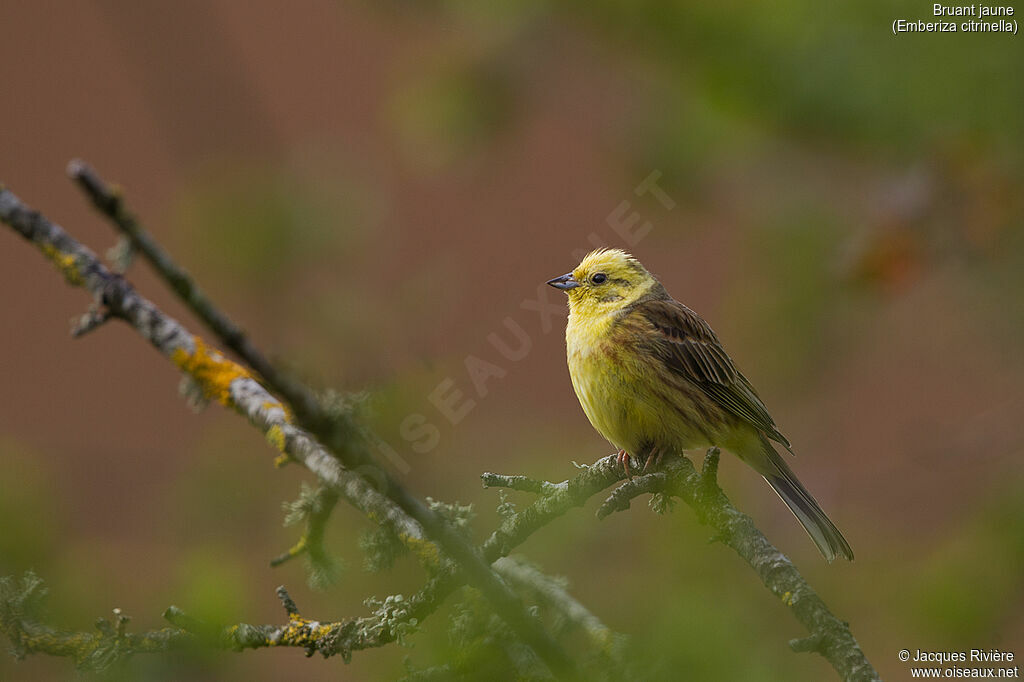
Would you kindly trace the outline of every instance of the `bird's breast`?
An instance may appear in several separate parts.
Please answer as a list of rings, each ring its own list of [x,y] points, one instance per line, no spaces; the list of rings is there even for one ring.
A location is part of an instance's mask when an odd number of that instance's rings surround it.
[[[645,384],[642,376],[643,364],[634,349],[609,333],[595,334],[592,326],[573,325],[571,317],[567,331],[567,359],[571,378],[578,399],[591,424],[616,447],[635,453],[640,449],[658,416],[647,414],[648,401],[640,395]]]

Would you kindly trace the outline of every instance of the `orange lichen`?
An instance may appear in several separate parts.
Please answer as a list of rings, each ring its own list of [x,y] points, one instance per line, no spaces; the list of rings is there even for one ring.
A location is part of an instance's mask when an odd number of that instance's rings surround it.
[[[176,348],[172,355],[172,361],[183,371],[193,378],[207,399],[214,399],[226,406],[234,406],[230,393],[230,386],[236,379],[253,378],[253,374],[237,363],[230,360],[214,348],[207,346],[199,336],[192,336],[196,350],[190,354],[183,348]]]

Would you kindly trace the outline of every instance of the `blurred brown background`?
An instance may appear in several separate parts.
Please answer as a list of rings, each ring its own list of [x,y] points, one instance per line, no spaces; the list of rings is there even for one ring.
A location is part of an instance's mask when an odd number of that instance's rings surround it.
[[[723,487],[801,568],[888,680],[909,677],[897,650],[1001,647],[1024,657],[1024,352],[1024,268],[1022,39],[1006,35],[891,35],[892,18],[926,18],[931,5],[867,3],[841,9],[808,2],[687,7],[680,3],[463,2],[139,3],[99,1],[0,4],[3,104],[0,108],[0,181],[101,254],[115,239],[62,173],[69,158],[81,157],[124,187],[130,204],[151,230],[265,349],[320,385],[369,390],[375,429],[409,464],[403,480],[421,495],[477,504],[479,538],[494,524],[498,496],[478,484],[485,469],[561,480],[609,451],[578,408],[565,367],[561,315],[548,327],[523,302],[538,298],[538,284],[575,266],[573,252],[597,242],[630,248],[682,300],[703,314],[759,390],[799,455],[794,468],[854,545],[856,562],[828,566],[765,484],[731,459],[723,458]],[[126,328],[114,324],[73,343],[66,322],[89,305],[31,247],[0,230],[0,285],[6,329],[0,341],[0,575],[35,568],[51,587],[51,621],[81,630],[116,606],[133,616],[132,628],[158,627],[162,609],[173,603],[212,620],[278,621],[283,615],[272,588],[285,582],[308,616],[327,619],[363,614],[363,598],[416,590],[423,574],[407,560],[383,575],[364,572],[356,538],[369,524],[346,508],[335,514],[328,545],[347,566],[338,587],[326,593],[308,590],[301,561],[271,570],[266,561],[290,545],[299,529],[282,529],[280,503],[296,497],[302,471],[271,468],[272,450],[241,419],[215,406],[196,416],[177,395],[177,371]],[[803,631],[736,557],[708,539],[687,508],[658,517],[641,505],[598,524],[589,506],[550,525],[520,549],[544,568],[570,578],[573,593],[613,629],[632,635],[647,677],[736,680],[831,680],[823,660],[789,653],[785,642]],[[353,661],[302,659],[300,651],[262,651],[176,660],[138,659],[105,675],[117,679],[386,679],[400,676],[404,656],[422,667],[450,656],[444,610],[426,622],[410,647],[357,653]],[[0,658],[1,679],[69,679],[74,673],[66,660]],[[458,425],[450,425],[427,397],[447,377],[476,405]],[[421,414],[441,430],[437,448],[417,454],[398,427],[408,414]],[[201,331],[141,262],[128,275],[145,295]],[[635,244],[626,243],[607,222],[623,201],[653,228]],[[520,325],[532,342],[525,359],[509,362],[487,340],[493,332],[513,343],[505,318]],[[505,373],[478,396],[464,366],[469,355],[494,363]],[[633,192],[654,171],[675,208]]]

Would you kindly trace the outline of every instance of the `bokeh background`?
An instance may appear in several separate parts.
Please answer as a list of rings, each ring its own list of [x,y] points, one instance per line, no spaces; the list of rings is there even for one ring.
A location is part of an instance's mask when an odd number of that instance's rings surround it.
[[[95,1],[0,4],[3,104],[0,108],[0,181],[101,253],[115,238],[62,173],[69,158],[82,157],[119,184],[148,227],[265,349],[319,385],[366,391],[376,431],[409,465],[400,477],[418,494],[475,505],[479,539],[495,524],[498,495],[479,486],[485,469],[561,480],[609,451],[578,408],[565,367],[561,317],[548,326],[522,302],[537,299],[539,283],[569,270],[591,242],[630,247],[676,296],[706,316],[760,392],[799,455],[795,469],[856,548],[857,561],[827,566],[767,485],[732,459],[723,459],[722,485],[806,574],[888,680],[909,677],[897,650],[1001,647],[1024,657],[1024,236],[1023,39],[1007,35],[892,35],[893,18],[928,19],[928,3],[566,2],[144,2]],[[273,451],[241,419],[215,406],[195,415],[178,396],[176,371],[128,329],[114,324],[73,343],[66,322],[89,302],[7,229],[0,231],[0,287],[5,330],[0,339],[0,574],[35,569],[51,586],[50,622],[79,630],[120,606],[138,629],[161,626],[160,612],[171,603],[212,620],[279,621],[283,615],[272,589],[284,582],[308,616],[325,619],[364,614],[363,598],[416,590],[423,573],[407,558],[384,574],[365,571],[357,540],[370,526],[352,510],[338,508],[327,541],[345,567],[339,585],[325,593],[309,590],[301,561],[271,570],[266,562],[292,543],[300,529],[282,527],[281,502],[297,497],[303,471],[272,468]],[[572,592],[613,629],[628,634],[648,679],[831,680],[824,661],[786,649],[803,631],[730,550],[711,544],[686,507],[659,517],[640,504],[599,524],[590,505],[540,531],[520,550],[546,570],[569,578]],[[106,675],[126,679],[388,679],[451,656],[447,621],[454,598],[408,644],[356,654],[353,661],[305,659],[297,649],[134,661]],[[20,663],[0,656],[1,679],[69,679],[70,662],[39,656]],[[476,404],[458,425],[448,423],[427,397],[446,378]],[[198,330],[198,325],[140,262],[129,275],[145,295]],[[420,454],[401,438],[399,424],[418,413],[440,430],[438,447]],[[652,227],[637,243],[627,243],[607,222],[623,201]],[[512,343],[506,317],[526,331],[532,344],[524,359],[508,362],[487,340],[493,332]],[[505,373],[478,395],[464,364],[469,355],[495,363]],[[654,171],[675,207],[633,192]]]

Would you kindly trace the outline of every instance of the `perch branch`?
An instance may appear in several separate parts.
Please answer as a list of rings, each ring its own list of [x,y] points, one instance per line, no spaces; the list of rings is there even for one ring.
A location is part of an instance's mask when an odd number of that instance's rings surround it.
[[[810,633],[809,637],[794,641],[791,645],[795,651],[812,651],[823,655],[845,682],[873,682],[880,679],[851,633],[848,624],[836,617],[787,557],[769,542],[749,517],[735,508],[717,483],[718,451],[712,448],[707,455],[700,473],[686,457],[666,459],[658,472],[635,478],[621,485],[611,494],[597,512],[599,518],[629,508],[630,500],[644,493],[665,492],[681,499],[694,510],[700,522],[715,531],[715,537],[732,548],[753,568],[765,586],[789,608],[797,619]],[[626,476],[614,462],[615,456],[609,456],[600,460],[573,479],[558,485],[560,492],[553,494],[549,515],[573,506]],[[537,520],[534,515],[545,501],[543,496],[529,508],[507,520],[503,538],[515,538],[534,527]],[[505,547],[505,541],[495,534],[488,542],[497,547]],[[485,480],[498,481],[504,478],[489,474]]]

